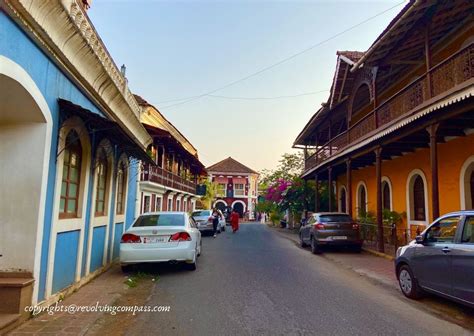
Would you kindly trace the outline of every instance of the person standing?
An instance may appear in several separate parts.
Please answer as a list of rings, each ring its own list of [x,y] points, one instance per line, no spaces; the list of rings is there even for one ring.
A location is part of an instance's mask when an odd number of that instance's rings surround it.
[[[231,215],[230,219],[233,232],[234,234],[239,228],[239,217],[240,217],[238,212],[234,210],[233,210],[231,214]]]
[[[213,208],[212,215],[211,214],[213,226],[213,237],[216,238],[217,229],[218,223],[219,225],[219,220],[221,216],[217,208]]]

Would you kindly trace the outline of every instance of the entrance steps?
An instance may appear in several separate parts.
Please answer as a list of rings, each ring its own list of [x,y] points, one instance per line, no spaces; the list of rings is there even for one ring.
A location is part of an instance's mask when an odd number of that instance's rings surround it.
[[[30,313],[25,311],[25,307],[30,306],[32,301],[32,297],[34,280],[30,273],[12,272],[0,272],[0,336],[11,330],[30,317]]]

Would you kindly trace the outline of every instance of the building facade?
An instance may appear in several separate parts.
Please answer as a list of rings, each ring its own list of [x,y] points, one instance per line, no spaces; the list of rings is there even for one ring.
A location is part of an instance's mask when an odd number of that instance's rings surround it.
[[[157,211],[194,211],[196,202],[200,198],[196,193],[197,181],[206,175],[205,168],[199,160],[197,150],[157,109],[142,98],[137,96],[137,100],[142,109],[141,120],[153,140],[147,150],[155,163],[144,164],[140,175],[139,190],[136,210],[138,214]]]
[[[21,314],[21,304],[52,303],[63,293],[73,290],[104,270],[118,254],[118,246],[123,231],[134,219],[139,160],[152,163],[145,150],[153,140],[140,121],[140,108],[128,87],[126,79],[116,66],[89,19],[86,10],[87,2],[73,0],[43,1],[1,0],[0,5],[0,154],[2,164],[0,170],[0,283],[0,313]],[[10,288],[21,288],[17,293]]]
[[[402,221],[397,224],[397,238],[412,238],[440,215],[462,209],[473,209],[474,189],[474,31],[472,18],[473,2],[457,0],[444,2],[410,1],[366,52],[338,52],[336,69],[329,98],[307,124],[295,141],[294,146],[304,149],[306,160],[304,178],[328,184],[331,195],[329,209],[346,212],[358,218],[372,213],[376,219],[378,248],[383,251],[387,233],[383,226],[383,214],[385,209],[404,214]]]
[[[259,174],[255,171],[242,164],[234,159],[230,157],[206,168],[209,175],[209,179],[214,185],[216,189],[216,201],[212,205],[223,210],[230,207],[238,212],[242,218],[247,213],[249,219],[254,219],[255,213],[255,208],[257,201],[258,182]]]

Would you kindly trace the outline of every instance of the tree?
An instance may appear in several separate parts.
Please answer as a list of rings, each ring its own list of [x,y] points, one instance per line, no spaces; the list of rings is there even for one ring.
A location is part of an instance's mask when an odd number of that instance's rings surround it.
[[[217,192],[217,188],[215,184],[208,180],[207,180],[203,183],[206,187],[206,195],[202,196],[200,200],[202,205],[205,209],[210,209],[215,198],[215,196]]]
[[[276,169],[272,170],[265,169],[261,171],[261,185],[262,189],[266,189],[270,185],[279,179],[291,180],[295,177],[299,177],[303,173],[304,169],[304,156],[302,152],[298,152],[296,153],[287,153],[283,154]]]

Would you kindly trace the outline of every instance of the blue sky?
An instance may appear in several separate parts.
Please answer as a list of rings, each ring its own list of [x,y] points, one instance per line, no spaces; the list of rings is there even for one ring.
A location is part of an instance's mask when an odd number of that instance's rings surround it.
[[[126,64],[130,89],[158,108],[198,149],[201,160],[206,166],[230,156],[257,170],[274,168],[282,153],[290,152],[293,141],[309,119],[330,94],[326,92],[292,98],[265,100],[242,100],[205,97],[181,105],[171,106],[181,101],[169,101],[203,94],[262,69],[328,38],[397,4],[402,1],[153,1],[103,1],[95,0],[89,11],[89,16],[118,66]],[[259,75],[214,93],[225,97],[252,97],[261,98],[294,95],[330,89],[335,67],[337,50],[366,50],[404,5],[402,4],[388,12],[332,40]]]

